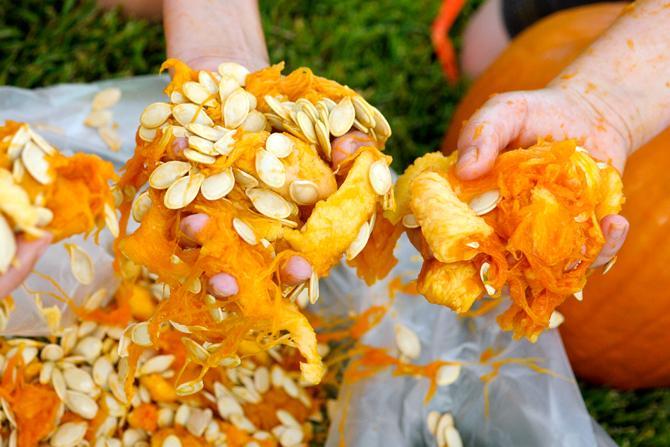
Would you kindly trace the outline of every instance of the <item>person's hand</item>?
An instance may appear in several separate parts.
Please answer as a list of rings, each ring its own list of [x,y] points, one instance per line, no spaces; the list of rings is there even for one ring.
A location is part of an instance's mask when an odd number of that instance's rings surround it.
[[[610,163],[622,173],[628,155],[631,151],[631,137],[621,118],[603,102],[587,101],[584,96],[565,88],[550,88],[533,91],[513,92],[494,96],[479,109],[463,127],[458,142],[459,159],[456,168],[456,173],[462,180],[473,180],[483,175],[491,169],[499,153],[507,148],[527,147],[535,143],[538,138],[552,138],[556,141],[575,137],[596,159]],[[629,222],[621,215],[609,215],[602,219],[601,226],[606,242],[593,267],[605,264],[616,254],[623,244],[629,228]]]
[[[13,290],[20,286],[21,284],[31,272],[35,264],[46,250],[51,242],[52,236],[48,234],[39,239],[29,241],[21,236],[17,240],[17,252],[12,265],[4,274],[0,275],[0,298],[3,298],[11,294]]]

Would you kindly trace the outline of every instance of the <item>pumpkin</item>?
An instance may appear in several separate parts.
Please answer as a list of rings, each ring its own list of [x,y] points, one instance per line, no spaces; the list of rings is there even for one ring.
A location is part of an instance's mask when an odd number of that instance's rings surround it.
[[[583,302],[569,300],[560,310],[566,317],[560,331],[575,373],[586,380],[627,389],[670,385],[670,333],[667,329],[666,318],[670,323],[670,274],[666,266],[670,261],[670,240],[667,236],[670,226],[670,178],[662,170],[670,164],[670,128],[638,150],[628,161],[623,179],[627,202],[622,213],[631,222],[631,229],[614,268],[604,276],[597,272],[591,276],[585,289]],[[576,8],[555,14],[539,22],[521,34],[473,85],[457,109],[445,140],[445,151],[455,148],[462,121],[466,119],[494,93],[541,88],[553,78],[609,26],[621,12],[623,4],[608,3]]]

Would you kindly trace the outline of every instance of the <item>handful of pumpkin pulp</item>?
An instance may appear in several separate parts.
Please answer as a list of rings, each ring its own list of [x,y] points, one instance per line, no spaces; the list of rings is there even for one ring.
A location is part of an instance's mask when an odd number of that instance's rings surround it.
[[[297,347],[305,361],[300,364],[303,380],[318,384],[324,372],[314,331],[296,303],[318,300],[318,281],[344,256],[353,260],[367,244],[378,210],[392,208],[393,192],[388,157],[380,152],[391,131],[384,117],[353,90],[315,75],[306,67],[282,76],[283,63],[252,73],[238,64],[222,63],[216,72],[194,70],[174,59],[163,64],[174,69],[173,78],[166,91],[170,101],[150,104],[141,115],[135,154],[127,163],[119,187],[124,193],[122,232],[130,214],[140,227],[118,240],[120,270],[127,278],[139,274],[138,264],[156,276],[169,292],[149,321],[128,328],[130,340],[141,347],[155,345],[171,326],[181,332],[191,362],[201,366],[201,374],[182,383],[176,391],[189,395],[199,389],[208,368],[237,366],[242,356],[283,344]],[[335,164],[331,141],[355,128],[369,135],[371,143]],[[281,277],[281,266],[295,254],[308,260],[314,271],[309,281],[288,287]],[[181,220],[196,213],[210,216],[197,241],[187,240],[180,226]],[[233,277],[236,285],[224,298],[208,289],[208,279],[223,272]]]
[[[476,301],[485,296],[498,297],[504,286],[508,286],[512,304],[497,319],[503,330],[512,330],[515,336],[533,340],[558,317],[554,309],[573,293],[579,300],[591,266],[605,242],[599,223],[604,216],[618,213],[624,201],[621,178],[615,169],[592,158],[572,140],[560,142],[541,142],[527,149],[512,150],[499,156],[491,172],[478,180],[461,181],[454,174],[456,154],[446,157],[439,153],[429,154],[419,159],[401,176],[396,185],[397,209],[386,216],[394,223],[402,222],[409,231],[420,231],[427,245],[423,251],[426,258],[418,279],[418,290],[431,302],[447,306],[459,313],[468,312]]]

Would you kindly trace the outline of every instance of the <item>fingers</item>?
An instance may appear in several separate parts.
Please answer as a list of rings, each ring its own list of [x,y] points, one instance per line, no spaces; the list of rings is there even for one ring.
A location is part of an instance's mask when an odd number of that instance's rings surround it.
[[[291,256],[280,268],[280,275],[283,282],[288,285],[296,285],[308,280],[312,274],[312,268],[308,261],[301,256]]]
[[[180,229],[183,235],[182,242],[192,246],[194,243],[201,244],[203,243],[199,238],[199,234],[205,227],[209,221],[209,216],[202,213],[198,213],[187,216],[180,221]]]
[[[525,94],[520,92],[495,96],[486,103],[480,110],[475,113],[462,129],[458,143],[459,158],[456,167],[456,175],[463,180],[472,180],[480,177],[489,171],[492,167],[498,154],[517,138],[520,133],[526,119],[528,106]]]
[[[15,259],[15,263],[4,275],[0,275],[0,299],[8,295],[21,284],[30,273],[36,263],[48,247],[52,239],[52,235],[48,234],[41,238],[33,241],[27,241],[24,237],[19,237],[17,241],[17,251]]]
[[[606,240],[604,245],[600,253],[592,265],[594,268],[605,264],[614,257],[623,245],[629,229],[629,223],[625,217],[618,215],[607,215],[601,221],[601,228]]]
[[[223,272],[209,277],[208,284],[208,292],[218,298],[225,298],[236,295],[239,291],[239,287],[235,277],[228,273]]]
[[[365,133],[358,131],[354,131],[333,139],[332,146],[331,160],[333,168],[336,170],[343,161],[361,147],[368,146],[374,146],[375,144],[373,140]]]

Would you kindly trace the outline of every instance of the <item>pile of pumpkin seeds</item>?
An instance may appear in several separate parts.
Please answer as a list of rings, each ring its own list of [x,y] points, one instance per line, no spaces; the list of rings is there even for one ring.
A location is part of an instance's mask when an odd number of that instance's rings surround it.
[[[84,121],[84,125],[97,129],[99,136],[102,140],[112,151],[117,152],[121,147],[121,139],[117,131],[118,124],[113,121],[113,111],[111,110],[118,102],[121,98],[121,91],[117,88],[108,88],[102,90],[95,95],[91,104],[91,111]]]

